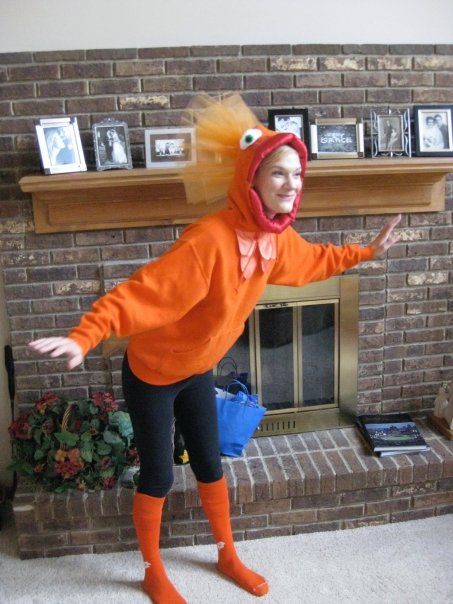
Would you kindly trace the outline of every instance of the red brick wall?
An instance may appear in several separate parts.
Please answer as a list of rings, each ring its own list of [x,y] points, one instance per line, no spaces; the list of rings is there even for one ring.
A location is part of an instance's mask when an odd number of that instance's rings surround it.
[[[453,99],[453,45],[275,45],[98,50],[0,54],[0,247],[7,304],[16,367],[18,400],[23,406],[31,402],[44,391],[53,390],[72,398],[88,395],[89,389],[112,387],[118,392],[120,359],[104,361],[98,351],[89,355],[82,368],[67,373],[64,362],[37,358],[26,349],[28,340],[51,334],[64,334],[110,282],[127,277],[133,269],[159,255],[178,236],[178,229],[169,227],[37,235],[33,231],[33,219],[30,196],[21,192],[17,184],[21,176],[40,171],[33,124],[34,117],[77,115],[87,162],[92,170],[94,163],[90,125],[111,115],[129,123],[134,167],[144,165],[143,131],[145,127],[179,125],[181,111],[196,92],[239,91],[264,122],[269,107],[291,106],[308,107],[311,119],[321,116],[355,116],[367,119],[372,108],[405,107],[418,103],[446,103]],[[444,213],[404,215],[402,241],[391,250],[388,257],[364,264],[358,269],[361,277],[359,399],[361,411],[427,410],[442,381],[453,378],[453,288],[452,237],[453,184],[447,183],[447,208]],[[297,227],[310,241],[331,241],[336,244],[352,241],[369,241],[384,220],[381,216],[309,219],[298,222]]]

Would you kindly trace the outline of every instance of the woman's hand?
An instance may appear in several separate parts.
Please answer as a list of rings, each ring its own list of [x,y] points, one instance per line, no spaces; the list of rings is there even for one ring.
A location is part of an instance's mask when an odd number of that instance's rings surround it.
[[[33,341],[28,344],[30,348],[41,354],[50,353],[50,357],[58,357],[64,355],[67,357],[68,363],[67,365],[70,370],[82,363],[83,359],[82,351],[78,343],[71,339],[66,337],[49,337]]]
[[[399,240],[399,235],[393,232],[393,230],[401,220],[401,214],[399,214],[387,222],[378,235],[370,244],[373,249],[374,253],[374,257],[380,256],[397,241]]]

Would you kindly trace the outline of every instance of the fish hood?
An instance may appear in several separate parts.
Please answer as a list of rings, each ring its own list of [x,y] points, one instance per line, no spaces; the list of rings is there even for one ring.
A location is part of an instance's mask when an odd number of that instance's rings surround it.
[[[241,230],[255,232],[266,232],[279,234],[289,226],[295,220],[300,203],[303,189],[303,179],[305,174],[307,161],[307,150],[305,144],[295,135],[291,133],[280,133],[269,130],[260,124],[247,130],[242,134],[233,178],[228,191],[228,208],[233,213],[236,227]],[[298,154],[300,159],[302,172],[302,187],[294,202],[291,212],[276,214],[274,218],[269,218],[265,213],[263,203],[257,191],[252,187],[256,173],[264,159],[282,145],[287,145],[293,148]]]

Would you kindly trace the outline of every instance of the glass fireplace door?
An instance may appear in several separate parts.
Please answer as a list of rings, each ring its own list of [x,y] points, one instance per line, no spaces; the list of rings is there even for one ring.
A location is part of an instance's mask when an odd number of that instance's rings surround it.
[[[294,308],[290,306],[280,308],[267,308],[255,311],[256,387],[262,403],[268,410],[278,410],[294,408],[298,401],[298,386],[295,377],[295,350],[296,328]]]
[[[301,352],[298,358],[301,389],[299,399],[302,407],[338,406],[338,303],[309,304],[302,306],[299,310],[301,315],[299,332]]]
[[[319,303],[290,303],[273,307],[257,307],[254,312],[255,356],[256,375],[251,378],[263,404],[270,411],[285,411],[336,407],[338,403],[338,305],[336,300]]]

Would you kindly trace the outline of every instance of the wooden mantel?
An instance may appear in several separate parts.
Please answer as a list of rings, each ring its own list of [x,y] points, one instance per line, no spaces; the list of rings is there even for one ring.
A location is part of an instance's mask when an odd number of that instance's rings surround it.
[[[90,230],[189,223],[206,213],[220,208],[223,204],[207,206],[203,204],[191,205],[186,203],[183,184],[176,171],[164,170],[135,169],[42,176],[28,176],[20,179],[22,191],[32,193],[36,233]],[[305,189],[300,212],[300,217],[442,211],[445,206],[445,182],[447,174],[453,172],[453,158],[433,158],[317,160],[309,162],[305,182]]]

